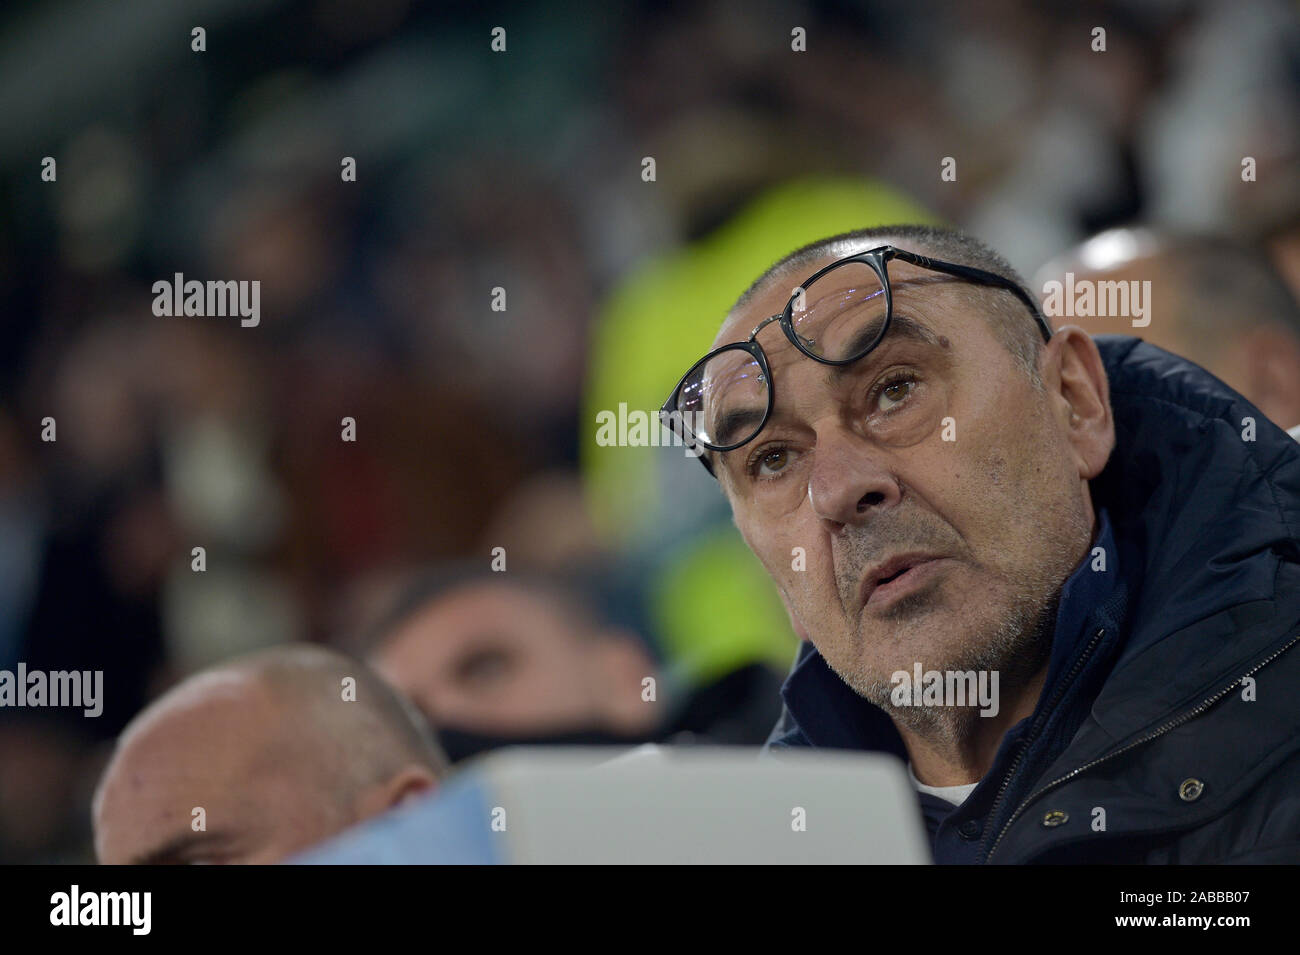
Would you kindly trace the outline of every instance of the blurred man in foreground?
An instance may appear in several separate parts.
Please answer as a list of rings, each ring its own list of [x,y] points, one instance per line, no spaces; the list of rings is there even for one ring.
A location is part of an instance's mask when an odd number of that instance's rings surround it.
[[[1092,334],[1132,334],[1198,364],[1240,393],[1283,429],[1300,426],[1300,306],[1265,252],[1224,237],[1164,235],[1148,230],[1124,228],[1102,232],[1044,266],[1036,277],[1035,286],[1042,291],[1055,281],[1063,288],[1101,288],[1103,283],[1145,283],[1149,294],[1143,308],[1150,313],[1142,316],[1094,314],[1072,319]],[[1098,312],[1102,295],[1098,294],[1092,312]]]
[[[735,523],[776,584],[805,642],[782,691],[786,708],[769,745],[887,751],[909,762],[938,862],[1282,862],[1300,855],[1300,650],[1300,447],[1269,421],[1255,422],[1252,406],[1202,369],[1131,337],[1093,338],[1075,324],[1051,329],[1021,279],[999,255],[957,231],[901,226],[844,234],[800,249],[776,264],[733,306],[709,353],[687,371],[664,405],[665,417],[706,449],[702,458],[731,504]]]
[[[246,656],[192,676],[149,706],[124,731],[93,800],[96,854],[102,863],[273,863],[435,787],[444,773],[444,761],[416,713],[363,665],[340,654],[313,646],[288,646]]]
[[[406,695],[428,716],[452,762],[508,745],[633,745],[650,741],[681,742],[688,740],[759,746],[779,710],[773,697],[780,679],[763,665],[744,667],[686,694],[654,660],[644,640],[630,627],[611,618],[587,588],[551,576],[466,569],[431,573],[413,583],[371,630],[368,659],[376,671]]]

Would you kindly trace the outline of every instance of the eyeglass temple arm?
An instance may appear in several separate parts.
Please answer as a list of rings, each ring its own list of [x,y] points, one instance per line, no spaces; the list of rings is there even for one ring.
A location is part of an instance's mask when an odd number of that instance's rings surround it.
[[[1015,282],[995,273],[973,267],[940,261],[902,250],[894,250],[894,257],[928,269],[954,275],[982,284],[1000,287],[1012,292],[1029,308],[1046,342],[1051,339],[1052,331],[1042,314],[1037,303]]]

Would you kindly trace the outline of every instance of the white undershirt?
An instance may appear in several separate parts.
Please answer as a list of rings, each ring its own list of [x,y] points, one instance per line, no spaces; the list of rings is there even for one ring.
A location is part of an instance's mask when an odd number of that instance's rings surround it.
[[[969,796],[978,785],[978,781],[974,783],[942,787],[929,786],[920,782],[914,774],[910,762],[907,766],[907,771],[912,784],[921,792],[936,796],[956,806],[960,806]]]

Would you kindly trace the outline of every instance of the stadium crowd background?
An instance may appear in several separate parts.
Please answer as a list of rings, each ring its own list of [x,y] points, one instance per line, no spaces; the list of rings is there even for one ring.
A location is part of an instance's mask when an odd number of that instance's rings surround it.
[[[472,12],[404,1],[235,2],[8,3],[0,17],[0,295],[0,668],[103,669],[105,712],[95,721],[56,711],[0,712],[0,862],[90,859],[88,799],[117,733],[142,706],[189,673],[243,652],[296,640],[354,648],[412,577],[449,563],[490,568],[493,548],[504,547],[508,568],[590,583],[590,599],[640,640],[679,696],[749,666],[765,667],[770,691],[797,645],[784,614],[700,468],[672,449],[597,447],[596,411],[657,408],[689,361],[704,351],[725,308],[770,261],[811,238],[891,220],[950,221],[981,237],[1026,273],[1103,228],[1131,223],[1228,235],[1255,244],[1300,291],[1300,22],[1286,2],[972,3],[811,2],[477,5]],[[154,317],[150,285],[179,271],[189,278],[262,280],[261,323]],[[745,715],[733,742],[761,739],[779,707],[775,698]],[[57,157],[58,181],[40,181],[42,157]],[[506,28],[507,52],[491,52],[492,27]],[[805,28],[808,52],[791,52],[792,28]],[[206,28],[206,52],[191,50],[191,27]],[[356,158],[356,182],[341,181],[341,158]],[[43,417],[57,420],[57,442],[40,440]],[[344,416],[357,421],[357,441],[339,439]],[[940,178],[942,157],[956,158],[956,181]],[[206,571],[192,571],[192,547],[206,548]],[[507,289],[507,310],[492,310],[492,288]],[[1245,156],[1257,161],[1254,182],[1240,177]],[[656,181],[641,178],[645,156],[655,157]]]

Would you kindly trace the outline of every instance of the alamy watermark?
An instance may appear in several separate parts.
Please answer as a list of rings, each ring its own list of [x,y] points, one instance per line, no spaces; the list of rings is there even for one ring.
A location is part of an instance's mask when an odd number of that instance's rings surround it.
[[[1131,318],[1132,327],[1145,327],[1150,324],[1151,284],[1149,280],[1118,280],[1100,281],[1088,279],[1076,279],[1073,272],[1066,272],[1064,282],[1054,280],[1046,282],[1043,287],[1043,310],[1048,317],[1116,317]]]
[[[620,402],[617,411],[603,410],[596,413],[596,445],[603,447],[682,447],[687,457],[699,457],[706,449],[681,435],[695,433],[695,428],[683,427],[695,423],[700,417],[700,413],[675,411],[670,413],[650,412],[637,409],[630,410],[625,402]]]
[[[149,935],[151,930],[151,909],[152,893],[148,891],[83,891],[74,883],[67,892],[56,892],[51,895],[50,924],[54,926],[117,926],[130,927],[134,935]]]
[[[23,708],[27,707],[82,708],[84,717],[96,718],[103,713],[103,671],[56,671],[28,670],[25,663],[19,661],[16,671],[0,670],[0,708],[8,707]]]
[[[152,307],[154,315],[160,317],[178,317],[182,316],[209,317],[241,316],[241,327],[256,327],[260,322],[260,280],[244,280],[210,281],[185,280],[183,273],[175,273],[173,281],[159,280],[153,283],[152,290],[155,296]]]
[[[979,705],[981,717],[994,717],[999,711],[998,693],[999,675],[997,670],[965,671],[923,671],[920,662],[914,664],[913,673],[901,670],[893,672],[890,683],[895,684],[890,696],[892,704],[899,707],[946,706],[963,707]]]

